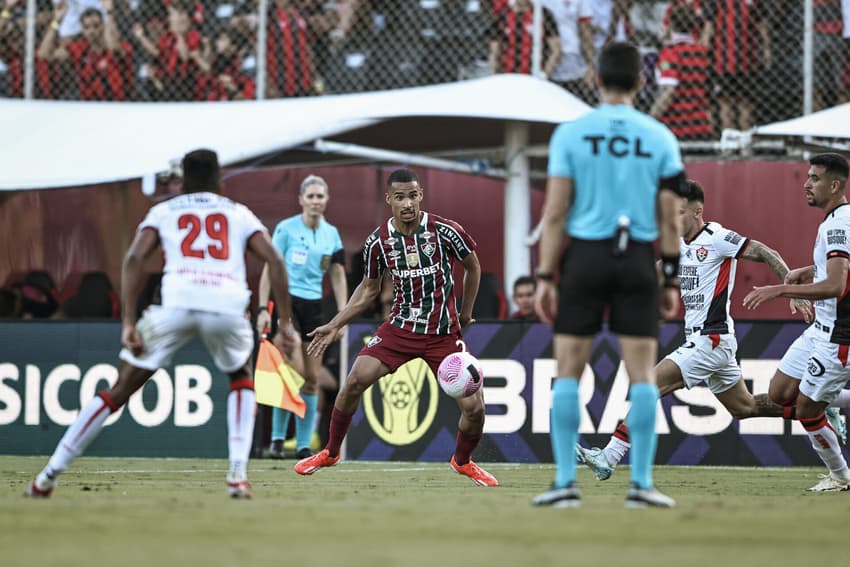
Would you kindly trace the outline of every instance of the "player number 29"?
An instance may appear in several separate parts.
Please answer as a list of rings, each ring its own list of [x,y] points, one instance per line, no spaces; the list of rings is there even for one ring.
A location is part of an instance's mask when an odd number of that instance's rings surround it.
[[[196,214],[184,214],[178,218],[178,228],[182,230],[188,228],[188,232],[181,243],[181,251],[185,257],[204,258],[206,252],[200,248],[192,248],[203,227],[207,235],[212,242],[207,246],[206,251],[213,259],[226,260],[229,255],[227,216],[219,213],[214,213],[207,216],[203,221]]]

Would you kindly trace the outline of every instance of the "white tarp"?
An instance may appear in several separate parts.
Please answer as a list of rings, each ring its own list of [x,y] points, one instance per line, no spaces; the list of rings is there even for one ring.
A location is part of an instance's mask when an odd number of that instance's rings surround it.
[[[843,139],[850,139],[850,103],[840,105],[808,115],[763,126],[757,127],[753,130],[753,134],[763,136],[788,136],[799,137],[808,136],[820,138]]]
[[[223,103],[102,103],[0,100],[0,190],[54,188],[138,178],[167,169],[169,162],[198,147],[216,149],[224,166],[393,118],[410,117],[462,117],[547,123],[553,124],[573,120],[590,110],[586,104],[554,84],[524,75],[501,75],[451,84],[363,94]],[[451,148],[451,132],[447,132],[447,148]]]

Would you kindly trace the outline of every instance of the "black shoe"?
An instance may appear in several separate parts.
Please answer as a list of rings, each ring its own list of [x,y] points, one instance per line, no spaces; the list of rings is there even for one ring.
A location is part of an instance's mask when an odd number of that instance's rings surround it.
[[[283,440],[273,440],[270,447],[269,452],[269,457],[272,459],[281,460],[285,458],[283,447]]]
[[[306,448],[299,449],[296,453],[296,457],[298,460],[310,457],[314,454],[313,453],[310,448]]]
[[[550,506],[556,508],[576,508],[581,506],[581,502],[580,493],[576,484],[573,482],[563,488],[557,488],[553,485],[549,490],[538,495],[532,500],[532,505],[537,506]]]

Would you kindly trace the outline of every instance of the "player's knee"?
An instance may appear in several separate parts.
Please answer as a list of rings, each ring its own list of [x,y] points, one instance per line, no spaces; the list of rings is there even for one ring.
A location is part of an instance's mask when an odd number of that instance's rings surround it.
[[[474,405],[462,407],[462,414],[467,421],[478,424],[483,424],[485,419],[485,408],[484,404],[474,404]]]
[[[364,377],[354,373],[351,373],[347,378],[344,388],[346,394],[360,396],[371,385],[372,381],[367,379]]]

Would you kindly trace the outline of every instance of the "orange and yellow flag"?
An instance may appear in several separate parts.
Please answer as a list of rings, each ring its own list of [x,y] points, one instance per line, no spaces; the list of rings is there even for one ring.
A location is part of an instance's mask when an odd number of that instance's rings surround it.
[[[283,356],[277,348],[267,339],[262,339],[260,343],[254,377],[255,392],[257,403],[281,408],[290,411],[303,418],[306,411],[306,404],[299,393],[305,379],[285,362]]]

